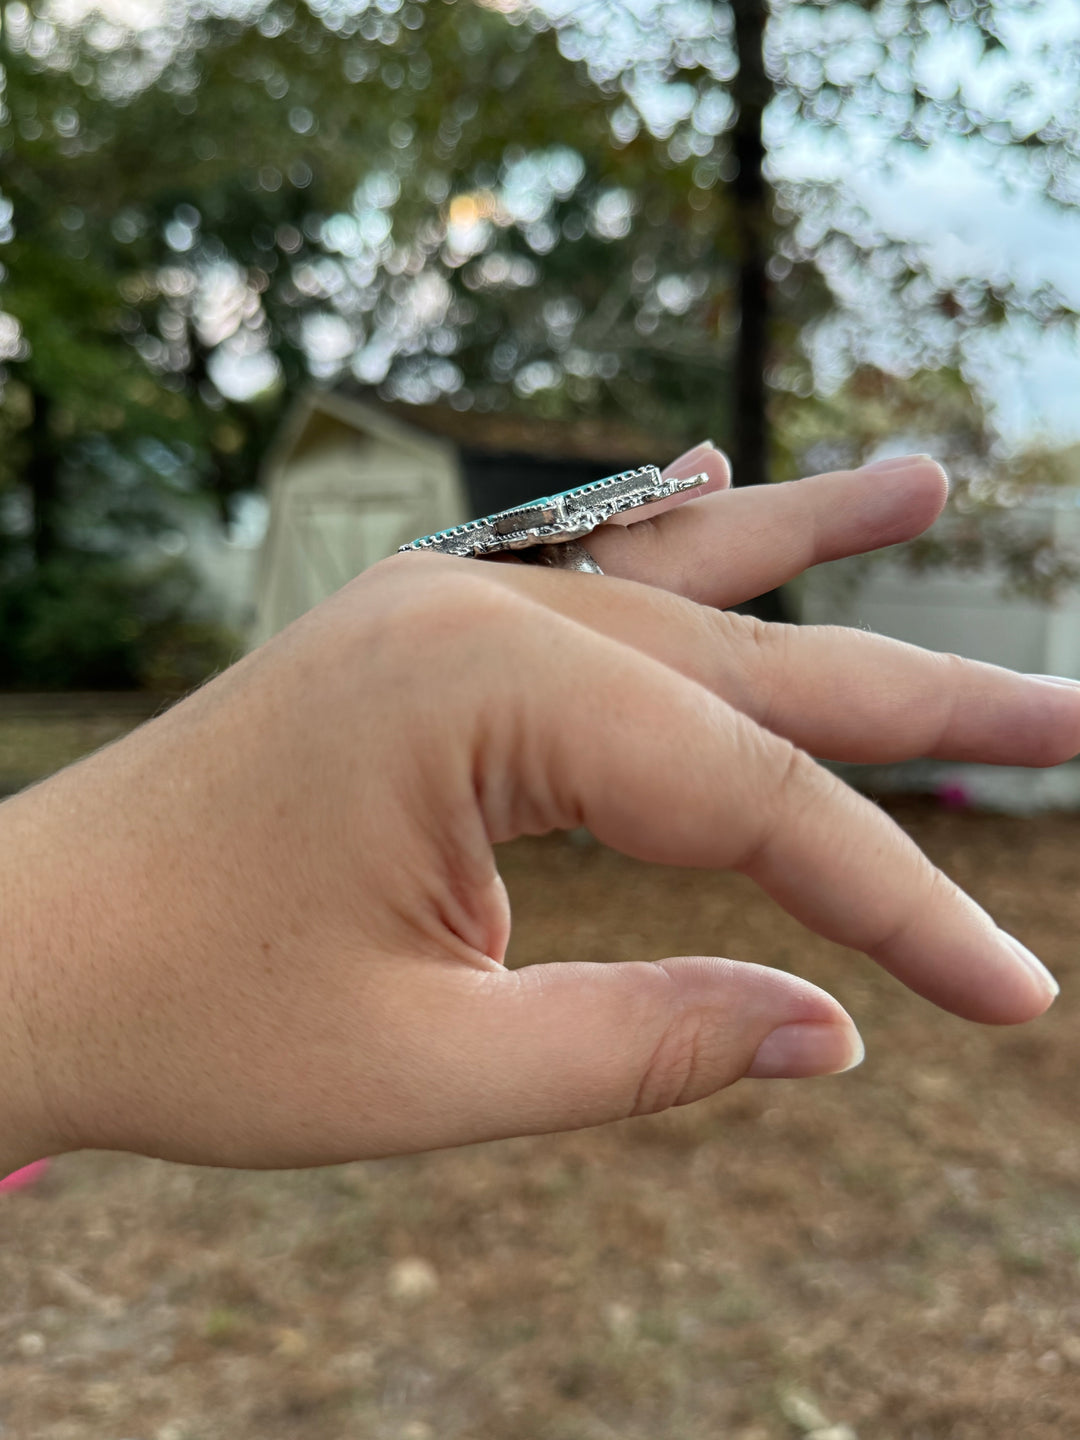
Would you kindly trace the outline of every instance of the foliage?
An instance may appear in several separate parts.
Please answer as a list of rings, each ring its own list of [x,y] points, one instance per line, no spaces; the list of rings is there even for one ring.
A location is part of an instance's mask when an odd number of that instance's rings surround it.
[[[0,591],[0,687],[7,689],[113,689],[146,688],[163,692],[187,690],[237,657],[239,640],[215,623],[191,619],[194,581],[190,571],[176,563],[148,572],[122,562],[76,555],[57,556],[10,579]]]
[[[1007,325],[1018,314],[1075,331],[1075,306],[1037,262],[1011,274],[994,267],[993,250],[963,244],[952,261],[935,260],[925,236],[899,222],[892,234],[866,210],[866,177],[899,177],[908,165],[937,156],[945,167],[963,160],[1021,199],[1072,209],[1080,200],[1080,94],[1074,81],[1080,50],[1080,19],[1066,7],[1044,6],[1037,0],[688,0],[657,0],[646,7],[598,0],[536,0],[557,26],[565,52],[588,66],[597,83],[618,91],[633,124],[661,129],[672,160],[698,153],[721,182],[731,177],[731,113],[707,148],[700,116],[735,84],[733,38],[737,19],[747,9],[766,13],[765,64],[769,96],[764,125],[769,174],[777,197],[770,269],[778,312],[816,330],[800,363],[797,345],[779,345],[772,382],[782,388],[806,387],[810,360],[816,384],[829,389],[866,364],[903,376],[966,362],[971,338]]]
[[[645,6],[621,0],[194,0],[132,30],[101,14],[9,0],[4,9],[0,111],[0,581],[11,615],[29,616],[24,593],[54,593],[60,576],[120,574],[109,566],[175,523],[176,506],[210,495],[224,519],[256,479],[256,463],[287,399],[305,381],[351,378],[390,397],[484,410],[511,404],[557,416],[604,410],[668,432],[731,437],[736,349],[747,329],[746,246],[764,244],[773,477],[795,473],[829,436],[845,436],[854,459],[897,428],[921,436],[956,412],[980,476],[1008,463],[969,386],[971,337],[999,333],[1017,313],[1071,326],[1070,302],[1034,271],[1027,277],[935,265],[916,237],[884,233],[870,219],[857,181],[863,172],[964,145],[1023,193],[1076,203],[1080,115],[1067,81],[1076,47],[1058,46],[1027,0],[656,0]],[[775,204],[745,221],[738,115],[765,102],[763,135]],[[739,28],[766,20],[762,93],[747,95]]]
[[[107,417],[124,436],[144,432],[149,415],[174,422],[163,442],[187,442],[184,458],[223,496],[250,484],[253,444],[265,431],[238,400],[253,375],[291,391],[309,373],[330,379],[344,370],[406,399],[431,400],[450,393],[482,407],[566,388],[561,407],[602,404],[616,373],[628,387],[622,403],[663,414],[671,404],[714,414],[719,384],[703,405],[701,377],[723,372],[715,347],[664,321],[701,303],[716,314],[708,276],[724,226],[724,195],[693,181],[693,165],[671,165],[648,134],[613,145],[608,100],[559,54],[550,34],[469,3],[298,9],[272,0],[242,20],[195,9],[163,34],[119,36],[101,23],[68,30],[20,5],[9,5],[5,193],[15,212],[4,307],[20,323],[26,352],[9,364],[13,379],[52,385],[67,413],[74,388],[95,406],[91,373],[112,392]],[[101,298],[74,293],[60,306],[32,260],[38,254]],[[75,315],[79,334],[48,346],[44,314]],[[142,386],[123,382],[132,349],[141,360]],[[623,323],[628,300],[648,313],[638,330]],[[63,377],[53,375],[58,347],[67,353]]]
[[[1075,486],[1080,467],[1078,448],[1048,449],[1036,446],[1006,456],[998,453],[982,407],[956,370],[926,371],[905,379],[866,366],[854,372],[833,394],[808,404],[787,399],[778,429],[785,443],[777,447],[776,465],[793,474],[792,457],[797,454],[811,472],[854,466],[870,453],[926,450],[943,463],[950,477],[950,502],[943,522],[891,554],[919,573],[947,565],[971,573],[988,570],[1000,577],[1005,592],[1051,603],[1067,588],[1080,582],[1080,556],[1056,540],[1045,528],[1034,526],[1020,503],[1034,498],[1053,505],[1056,492]],[[846,564],[847,582],[853,583],[877,558],[872,554]]]

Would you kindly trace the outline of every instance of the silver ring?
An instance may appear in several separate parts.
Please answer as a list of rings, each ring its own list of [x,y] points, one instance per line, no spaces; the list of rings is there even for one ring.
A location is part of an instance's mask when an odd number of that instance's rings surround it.
[[[604,574],[592,555],[578,542],[614,516],[703,485],[710,478],[706,472],[687,478],[664,478],[655,466],[647,465],[553,495],[414,540],[400,547],[399,554],[425,550],[472,559],[507,559],[594,574]]]

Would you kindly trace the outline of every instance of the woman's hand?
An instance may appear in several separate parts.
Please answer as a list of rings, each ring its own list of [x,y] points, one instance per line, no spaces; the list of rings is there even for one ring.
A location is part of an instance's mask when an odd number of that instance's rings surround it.
[[[804,1076],[844,1069],[862,1054],[856,1030],[837,1002],[804,981],[760,966],[707,958],[503,969],[511,921],[491,845],[521,834],[586,825],[605,843],[647,861],[744,870],[811,929],[868,954],[932,1001],[974,1020],[1008,1024],[1041,1014],[1055,993],[1049,975],[920,853],[896,825],[808,757],[888,761],[921,754],[1042,766],[1080,750],[1080,691],[847,630],[764,626],[721,609],[786,580],[814,562],[899,541],[926,528],[944,501],[943,472],[927,460],[746,491],[726,491],[726,462],[709,448],[683,458],[682,474],[709,468],[713,493],[590,537],[605,577],[413,554],[381,563],[188,699],[118,743],[0,806],[4,1047],[0,1064],[9,1168],[47,1152],[84,1147],[127,1149],[179,1160],[252,1167],[327,1163],[599,1123],[694,1100],[746,1076]]]

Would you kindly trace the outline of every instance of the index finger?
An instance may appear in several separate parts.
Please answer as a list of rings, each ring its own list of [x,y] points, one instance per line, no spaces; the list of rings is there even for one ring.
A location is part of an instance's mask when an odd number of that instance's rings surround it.
[[[813,564],[902,542],[925,530],[939,515],[948,492],[944,470],[926,456],[915,456],[885,467],[835,472],[803,480],[723,491],[688,500],[661,514],[622,526],[604,525],[590,535],[585,544],[605,573],[669,590],[706,605],[723,608],[741,602],[790,580]]]
[[[612,518],[609,524],[624,527],[653,519],[688,502],[730,488],[731,472],[729,460],[711,441],[705,441],[682,454],[663,469],[664,479],[688,479],[702,474],[708,477],[701,486],[689,492],[683,492],[623,513]]]

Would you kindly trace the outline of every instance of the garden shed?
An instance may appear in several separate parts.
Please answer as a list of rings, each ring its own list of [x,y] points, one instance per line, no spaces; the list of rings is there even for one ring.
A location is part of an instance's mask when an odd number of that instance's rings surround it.
[[[251,646],[260,644],[368,567],[415,537],[644,463],[664,463],[686,446],[678,439],[649,435],[626,426],[597,421],[553,422],[499,412],[484,414],[441,406],[418,406],[382,401],[367,391],[313,391],[302,397],[287,417],[264,463],[264,484],[269,502],[269,521],[257,568]]]
[[[302,398],[286,421],[264,464],[264,482],[269,502],[269,518],[256,575],[252,646],[258,645],[346,583],[350,579],[415,536],[467,519],[460,466],[454,445],[403,424],[377,408],[333,393],[314,392]]]

